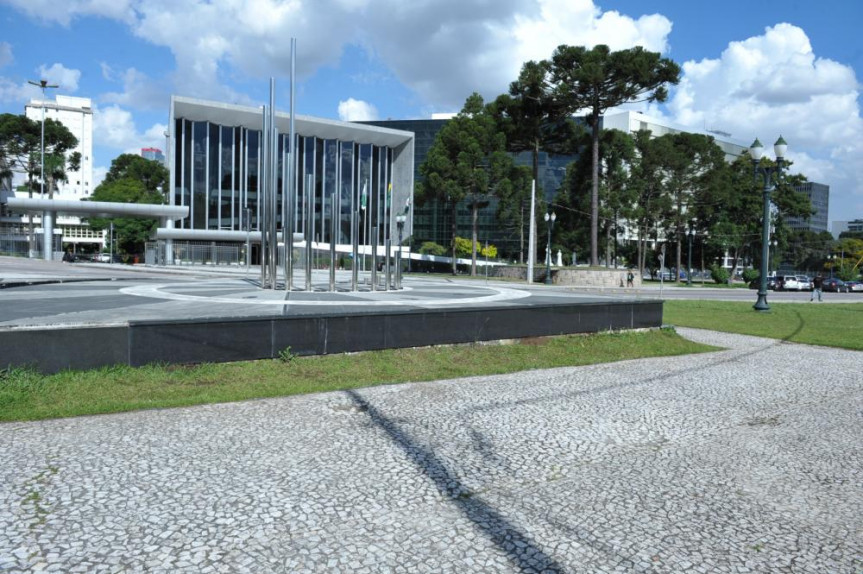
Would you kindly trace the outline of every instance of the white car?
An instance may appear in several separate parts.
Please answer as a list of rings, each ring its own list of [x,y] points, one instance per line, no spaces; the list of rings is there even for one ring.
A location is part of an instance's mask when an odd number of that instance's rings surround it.
[[[781,290],[786,291],[799,291],[805,288],[795,275],[791,275],[780,276],[781,284]],[[805,286],[808,287],[808,284]]]

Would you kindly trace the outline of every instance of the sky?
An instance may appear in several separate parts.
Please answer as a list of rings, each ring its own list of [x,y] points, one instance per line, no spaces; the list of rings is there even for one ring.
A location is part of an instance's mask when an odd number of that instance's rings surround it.
[[[255,106],[267,102],[270,76],[276,79],[278,109],[289,110],[290,38],[297,38],[297,79],[295,108],[298,114],[345,120],[430,118],[432,113],[458,111],[472,91],[489,100],[506,91],[525,61],[549,58],[558,45],[608,45],[615,50],[641,45],[682,65],[681,83],[671,88],[667,103],[636,108],[689,128],[722,130],[746,146],[758,137],[772,154],[771,143],[781,134],[788,142],[792,170],[831,187],[829,221],[863,218],[863,122],[860,110],[860,79],[863,72],[863,42],[858,31],[863,20],[861,0],[725,0],[718,2],[683,0],[0,0],[0,113],[23,113],[25,102],[42,95],[26,81],[45,79],[61,86],[54,93],[92,98],[94,106],[94,181],[98,183],[116,156],[149,147],[164,148],[171,94]]]

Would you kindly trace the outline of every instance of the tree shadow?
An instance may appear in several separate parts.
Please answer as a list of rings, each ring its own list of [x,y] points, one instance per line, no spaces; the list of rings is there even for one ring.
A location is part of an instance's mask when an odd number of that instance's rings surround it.
[[[487,538],[503,551],[511,563],[524,572],[562,573],[566,572],[554,559],[543,551],[536,542],[494,508],[474,494],[461,483],[455,474],[436,455],[432,450],[419,444],[408,434],[355,391],[344,391],[354,402],[360,410],[366,413],[375,425],[382,429],[405,454],[415,467],[432,480],[440,493],[447,498],[475,525],[482,531]]]

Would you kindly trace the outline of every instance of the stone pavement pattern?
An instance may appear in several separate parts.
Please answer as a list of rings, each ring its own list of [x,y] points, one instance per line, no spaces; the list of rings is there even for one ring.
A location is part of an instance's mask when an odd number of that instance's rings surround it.
[[[748,572],[863,572],[863,389],[860,353],[684,329],[687,337],[731,348],[717,353],[415,384],[280,399],[30,423],[0,424],[0,571],[113,572],[591,572],[743,573]]]

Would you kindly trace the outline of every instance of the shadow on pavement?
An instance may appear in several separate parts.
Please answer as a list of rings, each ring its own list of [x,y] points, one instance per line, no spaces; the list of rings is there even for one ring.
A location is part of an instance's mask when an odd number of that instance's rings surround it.
[[[433,481],[441,494],[449,499],[455,504],[465,517],[472,521],[489,539],[503,551],[511,562],[523,572],[564,573],[565,571],[553,558],[545,554],[540,547],[515,525],[511,523],[495,509],[465,488],[458,479],[432,451],[418,444],[407,434],[355,391],[345,391],[358,407],[368,415],[372,422],[385,431],[397,446],[402,449],[409,459],[419,470]]]

